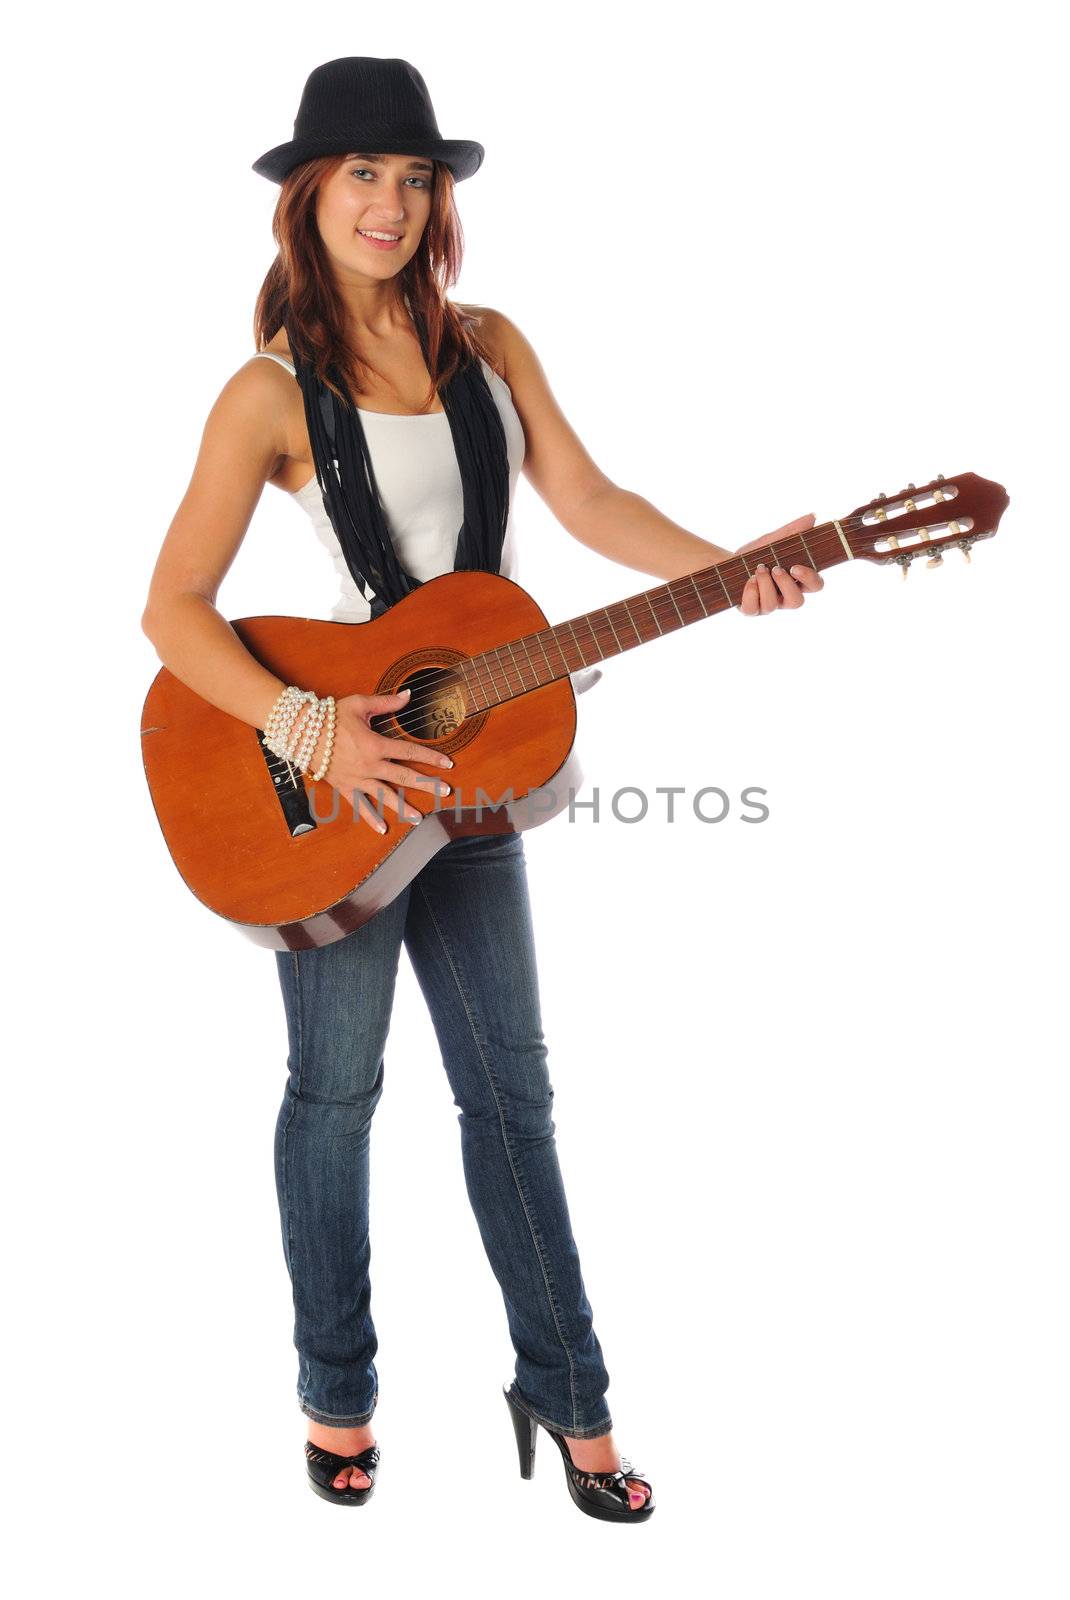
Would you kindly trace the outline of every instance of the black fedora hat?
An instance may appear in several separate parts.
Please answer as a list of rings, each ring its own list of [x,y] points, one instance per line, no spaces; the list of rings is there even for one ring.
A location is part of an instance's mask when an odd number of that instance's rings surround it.
[[[423,155],[445,164],[457,182],[474,174],[483,162],[484,146],[472,140],[443,140],[423,77],[416,68],[402,58],[342,57],[315,67],[304,86],[291,140],[266,152],[253,165],[253,170],[279,184],[298,165],[317,156],[365,152]]]

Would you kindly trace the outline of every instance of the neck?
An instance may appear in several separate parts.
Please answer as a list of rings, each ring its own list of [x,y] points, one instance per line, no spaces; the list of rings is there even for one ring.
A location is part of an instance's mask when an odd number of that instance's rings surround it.
[[[348,283],[339,286],[345,310],[347,335],[358,346],[362,340],[374,340],[383,338],[400,328],[409,328],[409,317],[397,283],[392,280],[386,282],[373,281],[364,286]]]
[[[829,522],[724,560],[612,604],[500,646],[458,666],[474,710],[481,710],[738,605],[745,585],[760,562],[787,568],[798,562],[821,570],[853,557],[839,522]]]

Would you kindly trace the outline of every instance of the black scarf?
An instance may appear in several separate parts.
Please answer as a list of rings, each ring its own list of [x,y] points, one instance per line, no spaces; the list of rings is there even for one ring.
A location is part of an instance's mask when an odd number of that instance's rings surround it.
[[[374,619],[422,583],[400,565],[382,505],[359,409],[351,403],[344,405],[301,356],[288,320],[286,326],[291,353],[302,392],[316,473],[327,511],[353,579],[368,602]],[[504,425],[479,359],[467,358],[439,393],[449,422],[462,481],[463,522],[458,535],[454,569],[499,572],[509,507],[509,463]],[[425,331],[415,313],[412,318],[430,372]],[[350,391],[335,364],[328,369],[332,380],[347,397]]]

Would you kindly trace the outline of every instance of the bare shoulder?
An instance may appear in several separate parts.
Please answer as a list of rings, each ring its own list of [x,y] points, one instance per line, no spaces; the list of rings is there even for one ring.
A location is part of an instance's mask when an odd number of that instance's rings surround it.
[[[295,428],[294,402],[301,394],[292,373],[278,362],[251,355],[230,376],[223,385],[212,409],[212,419],[216,424],[233,429],[248,441],[256,440],[276,460],[292,453]],[[266,349],[289,359],[286,349],[273,340]]]
[[[519,336],[519,330],[501,311],[481,305],[464,305],[457,303],[456,308],[471,325],[486,353],[489,363],[499,375],[508,382],[508,363],[510,350],[516,348],[514,337]]]
[[[270,353],[290,359],[288,351],[285,347],[280,347],[273,341],[263,352],[251,355],[234,373],[231,382],[237,380],[243,389],[253,394],[271,395],[280,391],[288,394],[294,386],[294,375],[278,361],[263,359],[263,355]]]
[[[147,610],[181,592],[197,592],[214,602],[219,587],[243,539],[266,482],[274,475],[284,454],[286,402],[268,368],[273,368],[292,384],[288,374],[275,363],[250,359],[225,379],[208,412],[189,483],[167,531],[152,578]]]
[[[476,319],[480,339],[493,354],[492,364],[507,383],[523,427],[526,445],[523,472],[564,527],[573,532],[584,504],[611,481],[594,461],[566,417],[553,392],[542,363],[528,338],[513,320],[499,310],[483,306],[458,307]]]
[[[278,361],[263,359],[265,355],[281,356],[288,362],[292,362],[285,332],[281,329],[261,352],[252,353],[233,373],[226,387],[234,393],[254,401],[258,397],[274,411],[278,412],[278,399],[289,400],[296,387],[293,373]]]
[[[275,361],[265,360],[251,354],[244,362],[233,370],[220,389],[219,398],[232,406],[256,406],[258,402],[270,410],[275,409],[275,400],[278,395],[288,393],[287,386],[293,387],[294,380],[290,372]]]
[[[265,483],[272,479],[288,453],[290,398],[285,385],[296,387],[290,374],[275,362],[250,358],[230,374],[221,386],[208,411],[185,501],[202,514],[208,507],[219,508],[220,514],[238,519],[250,514]]]
[[[481,340],[493,351],[492,365],[512,388],[514,381],[523,382],[531,388],[540,388],[548,392],[549,387],[545,372],[534,348],[517,323],[500,310],[483,306],[458,307],[475,316]]]

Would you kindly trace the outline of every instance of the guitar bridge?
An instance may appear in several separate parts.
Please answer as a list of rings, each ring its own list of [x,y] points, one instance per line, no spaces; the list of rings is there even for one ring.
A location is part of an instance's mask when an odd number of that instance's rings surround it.
[[[277,756],[266,744],[263,730],[257,729],[257,736],[272,782],[275,794],[291,837],[296,837],[315,829],[317,825],[310,808],[309,797],[305,789],[299,769],[284,757]]]

